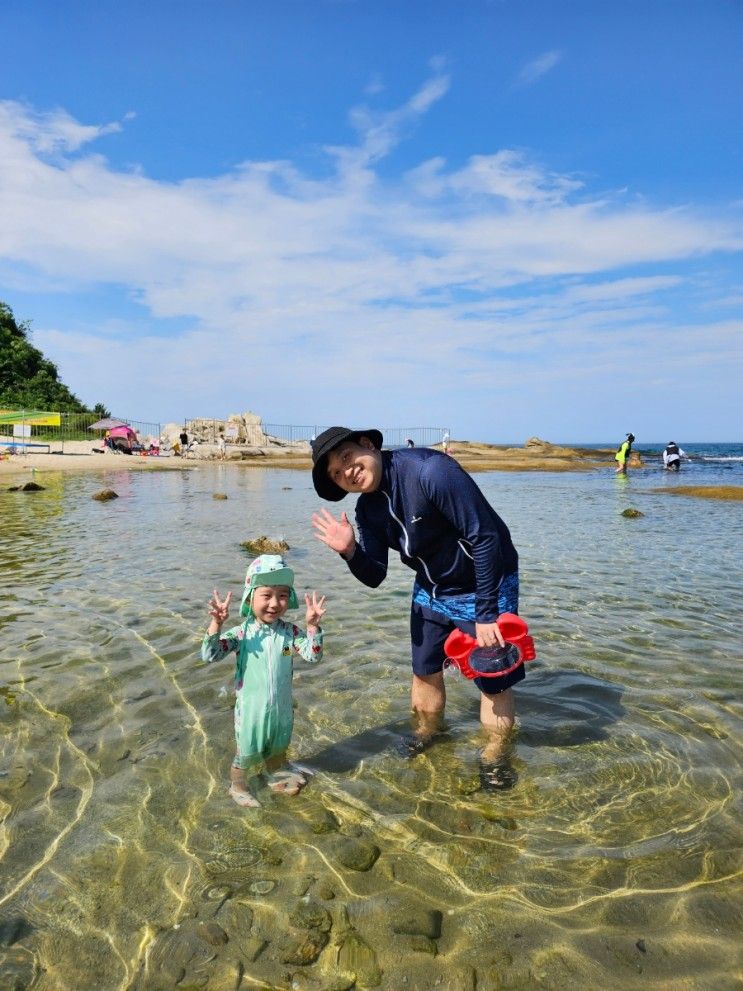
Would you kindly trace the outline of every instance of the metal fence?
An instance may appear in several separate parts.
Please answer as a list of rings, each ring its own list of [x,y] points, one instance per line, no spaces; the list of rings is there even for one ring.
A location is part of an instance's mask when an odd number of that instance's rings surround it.
[[[328,427],[322,424],[304,425],[276,424],[272,423],[240,424],[240,437],[236,439],[230,436],[226,429],[230,425],[227,421],[199,418],[192,418],[185,421],[186,432],[201,443],[217,443],[220,434],[224,434],[226,443],[238,443],[261,447],[276,444],[310,442]],[[418,427],[390,427],[380,428],[383,435],[385,448],[392,448],[409,446],[409,439],[417,447],[440,447],[444,438],[450,431],[445,427]]]
[[[60,426],[31,424],[29,441],[52,444],[65,441],[91,441],[102,438],[104,430],[90,430],[89,426],[102,418],[97,414],[91,413],[60,413]],[[124,417],[111,417],[128,425],[139,434],[143,442],[149,438],[159,441],[161,424],[152,422],[140,421]],[[24,411],[19,411],[12,423],[0,423],[0,436],[13,439],[13,423],[24,424]],[[18,441],[22,444],[24,439],[18,437]]]

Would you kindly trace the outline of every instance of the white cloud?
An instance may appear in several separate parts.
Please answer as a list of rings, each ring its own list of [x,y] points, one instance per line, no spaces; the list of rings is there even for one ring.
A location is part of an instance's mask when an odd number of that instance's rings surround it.
[[[45,155],[75,151],[102,136],[120,131],[122,126],[118,121],[103,125],[93,126],[80,124],[65,111],[60,109],[42,113],[37,112],[28,106],[11,101],[0,101],[0,130],[6,133],[14,134],[40,155]],[[131,119],[134,115],[129,112],[124,119]]]
[[[527,86],[533,84],[541,78],[558,64],[562,57],[562,53],[557,50],[551,50],[540,55],[523,66],[516,77],[515,84],[518,87]]]
[[[736,213],[688,208],[673,210],[628,200],[622,193],[594,198],[576,177],[552,173],[520,151],[505,149],[475,155],[454,169],[442,157],[426,161],[397,180],[375,168],[448,91],[449,79],[438,73],[400,107],[384,114],[357,108],[351,117],[359,135],[356,146],[328,149],[336,168],[325,178],[307,175],[289,161],[249,161],[227,174],[170,183],[116,168],[86,146],[122,125],[85,126],[61,111],[43,115],[17,103],[0,103],[0,271],[7,284],[75,290],[116,285],[140,303],[151,331],[112,312],[102,328],[36,327],[36,339],[60,364],[66,380],[90,401],[101,399],[128,416],[135,401],[163,419],[249,406],[267,411],[277,402],[272,368],[291,381],[288,418],[303,423],[310,408],[319,422],[337,420],[338,405],[374,415],[382,394],[367,383],[383,378],[395,420],[414,412],[467,383],[479,389],[519,356],[548,362],[556,381],[570,370],[567,355],[583,354],[611,365],[635,325],[661,337],[672,328],[671,304],[687,287],[680,265],[743,247],[743,226]],[[675,337],[682,354],[723,333],[715,324]],[[160,318],[178,318],[192,329],[176,333]]]

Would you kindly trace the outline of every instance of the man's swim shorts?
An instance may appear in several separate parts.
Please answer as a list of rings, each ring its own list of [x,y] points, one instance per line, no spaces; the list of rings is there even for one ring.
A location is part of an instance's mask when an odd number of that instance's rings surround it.
[[[475,637],[475,593],[433,599],[429,593],[416,583],[413,590],[410,622],[413,672],[421,677],[442,671],[445,658],[443,646],[449,634],[455,627],[470,635]],[[498,613],[509,612],[518,614],[519,574],[515,572],[504,577],[498,591]],[[481,691],[490,695],[498,694],[525,678],[525,665],[521,664],[513,671],[499,678],[477,678],[473,681]]]

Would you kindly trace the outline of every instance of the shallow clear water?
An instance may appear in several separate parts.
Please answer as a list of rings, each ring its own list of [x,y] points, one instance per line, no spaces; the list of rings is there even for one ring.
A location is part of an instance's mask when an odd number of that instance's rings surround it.
[[[432,750],[407,763],[392,746],[409,718],[408,601],[412,575],[396,563],[382,588],[367,591],[310,534],[309,517],[318,504],[307,473],[219,466],[179,472],[41,476],[44,493],[1,493],[0,714],[0,986],[62,989],[287,987],[334,989],[377,986],[387,989],[581,987],[737,988],[741,931],[739,705],[742,516],[741,505],[667,496],[654,490],[679,481],[658,471],[477,475],[478,483],[510,526],[521,557],[522,607],[539,651],[516,695],[520,727],[513,758],[520,782],[510,793],[488,794],[477,789],[478,704],[474,688],[456,675],[448,678],[447,733]],[[296,667],[294,754],[317,775],[298,799],[278,798],[263,790],[261,811],[239,811],[226,794],[231,742],[231,666],[201,666],[197,654],[211,588],[239,592],[248,558],[238,543],[257,534],[286,537],[300,590],[318,588],[329,595],[325,662],[317,668]],[[121,497],[103,505],[90,498],[105,483]],[[629,505],[643,510],[640,520],[619,515]]]

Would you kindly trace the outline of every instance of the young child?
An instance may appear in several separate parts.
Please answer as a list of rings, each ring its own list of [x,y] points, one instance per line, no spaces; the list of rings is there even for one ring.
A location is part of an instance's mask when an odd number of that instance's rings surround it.
[[[234,651],[236,655],[235,685],[236,689],[235,720],[236,755],[231,768],[230,796],[241,807],[259,807],[260,803],[247,787],[246,770],[256,776],[262,764],[270,771],[269,786],[276,792],[295,796],[307,782],[305,775],[286,769],[285,756],[293,730],[293,713],[291,687],[294,655],[299,654],[306,662],[315,663],[322,659],[323,633],[318,624],[325,612],[325,596],[305,595],[307,632],[303,635],[297,626],[284,622],[282,618],[288,609],[298,607],[293,572],[278,555],[260,555],[248,567],[240,610],[245,622],[221,634],[221,627],[228,617],[232,592],[221,601],[216,588],[209,603],[210,623],[202,644],[202,659],[208,663],[219,660]]]

